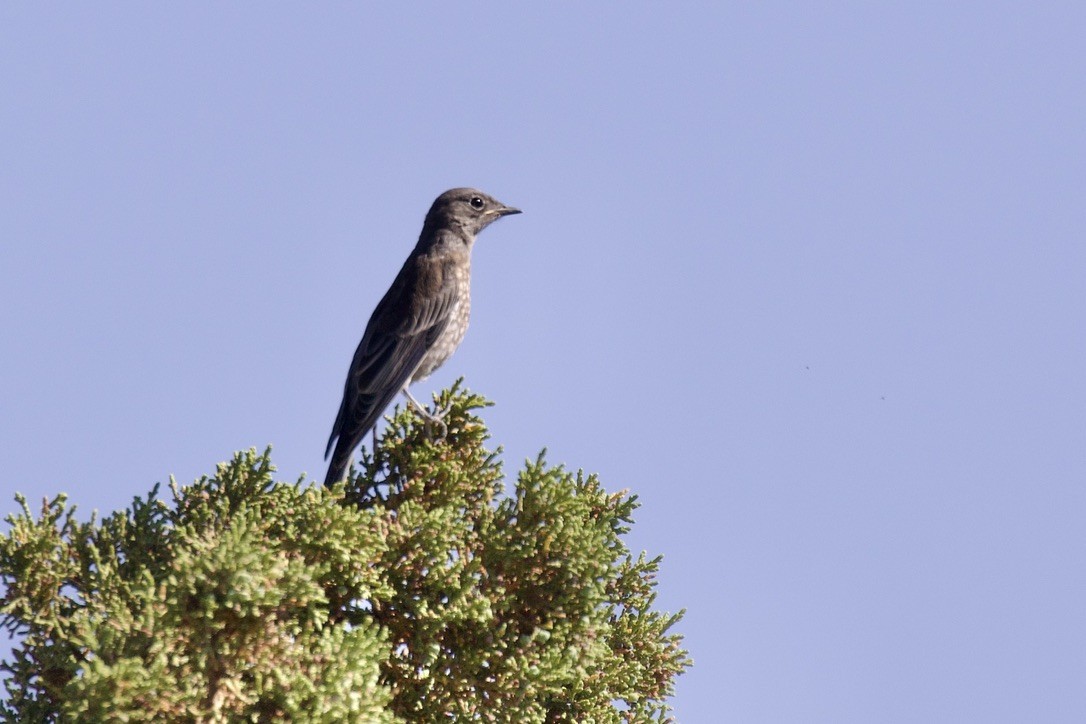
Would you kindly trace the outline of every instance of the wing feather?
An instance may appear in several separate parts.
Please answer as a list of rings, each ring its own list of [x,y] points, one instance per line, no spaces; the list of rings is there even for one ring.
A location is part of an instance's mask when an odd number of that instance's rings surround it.
[[[408,260],[372,315],[354,356],[346,379],[343,399],[326,448],[326,459],[335,445],[337,459],[350,454],[414,373],[428,350],[441,335],[447,325],[459,294],[457,278],[438,263],[427,264],[426,256],[413,256]]]

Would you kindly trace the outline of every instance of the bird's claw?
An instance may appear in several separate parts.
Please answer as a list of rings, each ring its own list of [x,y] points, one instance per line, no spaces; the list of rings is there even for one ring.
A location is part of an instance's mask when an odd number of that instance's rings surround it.
[[[432,439],[444,439],[448,433],[448,428],[444,420],[449,411],[448,407],[440,407],[436,406],[433,412],[420,405],[416,407],[416,412],[423,418],[426,434]]]
[[[442,419],[449,410],[436,408],[434,412],[430,412],[427,408],[416,400],[405,387],[403,393],[408,401],[409,405],[422,420],[426,434],[432,439],[444,439],[447,434],[447,426]],[[438,434],[434,435],[436,429],[438,430]]]
[[[424,418],[425,432],[432,439],[442,440],[448,435],[448,428],[441,416],[429,415]]]

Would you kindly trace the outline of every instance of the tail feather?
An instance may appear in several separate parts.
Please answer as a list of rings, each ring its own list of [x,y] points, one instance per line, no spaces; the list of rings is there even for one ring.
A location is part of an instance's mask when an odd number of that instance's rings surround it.
[[[341,442],[337,447],[325,477],[324,484],[329,487],[345,478],[350,464],[351,452],[350,448],[344,450]]]

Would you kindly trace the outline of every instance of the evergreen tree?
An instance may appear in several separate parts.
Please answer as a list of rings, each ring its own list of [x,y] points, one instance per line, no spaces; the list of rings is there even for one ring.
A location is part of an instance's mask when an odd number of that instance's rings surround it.
[[[632,555],[624,543],[636,497],[603,491],[596,477],[546,465],[542,455],[520,472],[512,492],[503,495],[501,464],[484,446],[489,433],[475,412],[489,403],[454,387],[437,402],[448,411],[444,439],[430,439],[420,418],[405,410],[396,414],[372,454],[363,452],[362,468],[336,488],[273,481],[269,453],[249,450],[189,486],[170,485],[171,501],[160,499],[157,489],[101,521],[78,522],[64,495],[45,501],[36,517],[23,498],[0,544],[0,617],[18,643],[4,669],[7,693],[1,709],[6,721],[339,722],[637,722],[666,720],[674,680],[690,663],[677,635],[667,631],[679,618],[652,609],[658,559]]]

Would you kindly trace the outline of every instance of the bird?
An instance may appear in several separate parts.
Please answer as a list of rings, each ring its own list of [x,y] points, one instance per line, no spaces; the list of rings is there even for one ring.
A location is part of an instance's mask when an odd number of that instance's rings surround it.
[[[454,353],[465,335],[470,315],[470,258],[476,236],[497,219],[522,212],[474,188],[453,188],[438,196],[426,215],[419,238],[390,287],[372,313],[350,365],[341,402],[325,452],[325,460],[332,454],[324,484],[330,486],[345,478],[353,452],[398,393],[402,391],[411,405],[429,420],[436,421],[411,395],[407,387],[431,375]]]

